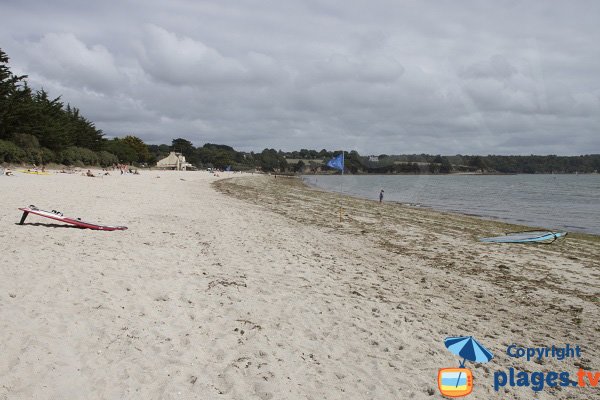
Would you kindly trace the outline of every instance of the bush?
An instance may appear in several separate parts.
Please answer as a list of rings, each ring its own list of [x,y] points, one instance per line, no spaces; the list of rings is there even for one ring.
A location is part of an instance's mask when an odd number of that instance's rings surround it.
[[[42,164],[42,162],[41,151],[38,149],[32,148],[28,148],[24,150],[26,157],[25,161],[29,164]]]
[[[53,163],[57,161],[57,158],[55,153],[51,150],[47,148],[42,148],[40,149],[42,164],[44,164]]]
[[[30,163],[43,165],[57,161],[56,160],[56,154],[49,149],[45,148],[25,148],[26,160],[29,164]]]
[[[104,150],[112,154],[116,155],[119,161],[118,162],[126,163],[130,164],[138,160],[138,155],[135,149],[128,144],[122,140],[115,138],[115,139],[105,142],[104,146]]]
[[[9,141],[0,140],[0,162],[7,162],[12,163],[25,161],[26,157],[26,153],[15,144]]]
[[[27,149],[37,149],[40,147],[38,139],[34,135],[23,133],[17,133],[13,135],[12,141],[20,147]]]
[[[119,162],[117,156],[107,151],[101,151],[97,153],[100,165],[103,167],[109,167],[113,165],[114,164],[118,164]]]
[[[98,164],[99,157],[96,153],[91,150],[85,148],[77,147],[70,147],[65,150],[61,152],[60,157],[59,156],[61,162],[66,165],[94,165]]]

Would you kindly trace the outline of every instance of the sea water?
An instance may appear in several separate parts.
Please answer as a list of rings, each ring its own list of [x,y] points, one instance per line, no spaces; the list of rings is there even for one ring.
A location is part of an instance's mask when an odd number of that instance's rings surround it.
[[[589,233],[600,235],[600,174],[558,175],[462,175],[452,174],[446,175],[310,175],[302,177],[308,184],[330,191],[340,192],[359,197],[378,200],[380,190],[384,189],[384,201],[391,201],[478,216],[531,226]]]

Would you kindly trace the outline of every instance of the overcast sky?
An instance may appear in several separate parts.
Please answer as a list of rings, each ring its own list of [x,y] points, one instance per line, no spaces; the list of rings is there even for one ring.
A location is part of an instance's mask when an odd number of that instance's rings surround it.
[[[76,0],[0,0],[0,46],[9,56],[12,71],[28,75],[31,87],[42,88],[77,107],[108,136],[136,135],[148,143],[170,143],[173,138],[186,137],[198,146],[207,142],[227,144],[241,150],[320,148],[357,150],[362,154],[440,153],[445,154],[600,154],[600,1],[558,1],[449,0],[443,1],[372,0],[368,1],[292,0],[269,1],[249,0],[213,1],[174,0],[106,1],[91,2]]]

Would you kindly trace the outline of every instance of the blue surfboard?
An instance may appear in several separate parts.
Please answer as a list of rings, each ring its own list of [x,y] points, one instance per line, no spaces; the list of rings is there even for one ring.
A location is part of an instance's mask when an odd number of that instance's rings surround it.
[[[532,231],[528,232],[521,232],[509,233],[503,236],[483,238],[479,239],[481,242],[492,243],[551,243],[567,236],[568,232],[537,231]]]

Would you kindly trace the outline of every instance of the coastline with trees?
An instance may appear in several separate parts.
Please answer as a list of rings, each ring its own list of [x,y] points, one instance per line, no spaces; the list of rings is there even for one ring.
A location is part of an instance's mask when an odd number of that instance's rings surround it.
[[[268,148],[258,152],[241,152],[228,145],[207,143],[197,147],[186,138],[174,138],[170,144],[147,144],[139,137],[132,135],[109,138],[88,119],[82,115],[79,109],[63,101],[60,96],[54,98],[43,89],[34,90],[29,87],[26,74],[19,76],[12,73],[8,65],[9,57],[0,49],[0,164],[87,166],[109,167],[121,163],[150,168],[172,151],[183,154],[187,161],[198,169],[211,168],[219,169],[246,170],[295,174],[312,173],[334,173],[325,165],[326,161],[341,151],[317,150],[282,151]],[[345,165],[349,174],[438,174],[461,173],[501,174],[540,173],[597,173],[600,169],[600,154],[572,156],[542,155],[517,156],[513,155],[459,155],[447,156],[423,154],[363,156],[354,150],[345,152]]]

